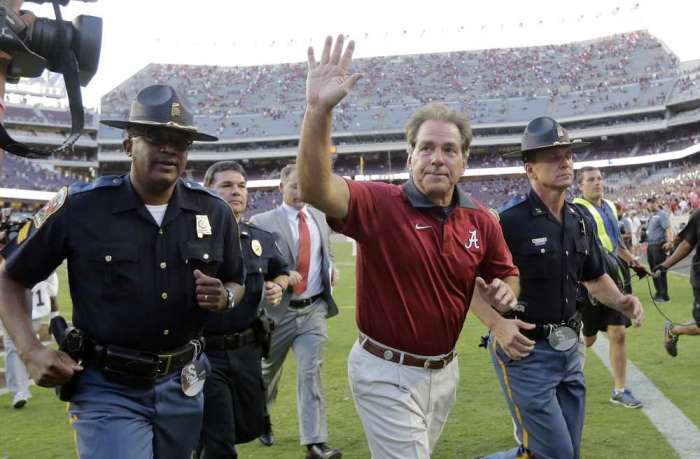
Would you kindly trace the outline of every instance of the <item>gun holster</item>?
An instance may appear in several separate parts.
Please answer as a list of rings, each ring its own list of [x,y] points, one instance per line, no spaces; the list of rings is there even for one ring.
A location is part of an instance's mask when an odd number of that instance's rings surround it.
[[[269,354],[271,342],[271,335],[275,325],[273,320],[268,315],[263,312],[254,320],[251,326],[255,333],[256,341],[261,347],[263,358],[267,358]]]
[[[85,355],[87,337],[81,330],[68,326],[65,320],[62,316],[56,316],[50,320],[49,331],[57,343],[60,351],[64,352],[77,362],[80,363]],[[69,402],[75,389],[77,374],[74,374],[70,381],[54,389],[60,400]]]

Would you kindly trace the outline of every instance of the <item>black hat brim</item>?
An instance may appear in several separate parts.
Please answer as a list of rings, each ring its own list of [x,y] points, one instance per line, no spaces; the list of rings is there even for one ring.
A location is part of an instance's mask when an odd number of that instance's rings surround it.
[[[525,150],[520,150],[512,152],[501,154],[502,158],[507,159],[520,158],[522,159],[527,154],[550,149],[560,147],[568,147],[573,150],[578,149],[591,144],[591,142],[578,140],[572,142],[541,146],[542,147],[533,148]]]
[[[192,130],[185,127],[181,127],[172,123],[143,122],[139,122],[122,120],[100,120],[100,123],[108,126],[120,129],[128,129],[128,128],[141,126],[146,127],[158,127],[175,130],[191,135],[194,141],[206,141],[211,142],[219,140],[218,137]]]

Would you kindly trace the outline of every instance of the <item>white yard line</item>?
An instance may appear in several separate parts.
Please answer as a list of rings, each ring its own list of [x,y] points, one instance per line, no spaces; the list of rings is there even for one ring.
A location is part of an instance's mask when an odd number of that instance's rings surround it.
[[[629,387],[634,387],[634,393],[644,404],[642,410],[656,428],[666,439],[669,444],[676,452],[681,459],[700,459],[700,429],[686,417],[684,413],[669,400],[632,362],[628,360],[627,369],[627,380]],[[607,368],[611,371],[609,355],[609,343],[605,335],[599,334],[598,338],[592,347],[594,352]]]

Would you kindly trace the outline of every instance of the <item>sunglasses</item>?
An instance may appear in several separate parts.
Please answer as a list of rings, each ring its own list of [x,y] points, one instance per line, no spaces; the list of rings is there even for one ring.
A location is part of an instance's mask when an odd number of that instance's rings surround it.
[[[153,145],[168,145],[178,150],[184,151],[190,147],[193,143],[192,138],[190,135],[174,132],[170,130],[150,128],[139,128],[129,130],[129,137],[139,137]]]

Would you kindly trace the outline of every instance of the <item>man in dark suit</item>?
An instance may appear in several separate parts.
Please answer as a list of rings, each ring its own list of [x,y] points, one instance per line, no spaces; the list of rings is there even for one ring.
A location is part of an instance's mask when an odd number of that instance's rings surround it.
[[[331,294],[331,288],[337,274],[333,267],[329,241],[330,231],[323,213],[306,205],[299,197],[296,165],[288,165],[281,172],[280,190],[283,196],[283,204],[272,210],[254,217],[251,222],[264,229],[277,235],[283,254],[288,257],[289,266],[294,267],[289,276],[289,286],[279,306],[272,307],[269,313],[275,322],[269,355],[262,363],[263,376],[267,387],[268,408],[276,397],[283,364],[289,349],[293,349],[297,364],[297,400],[300,430],[300,443],[307,447],[307,458],[339,459],[342,455],[340,450],[327,447],[328,433],[321,383],[322,350],[328,336],[326,319],[339,313]],[[272,444],[272,430],[261,437],[261,442],[268,446]]]

